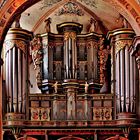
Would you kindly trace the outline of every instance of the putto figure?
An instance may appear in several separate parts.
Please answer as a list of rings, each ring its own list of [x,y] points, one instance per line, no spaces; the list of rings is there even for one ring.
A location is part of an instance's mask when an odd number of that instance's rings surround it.
[[[51,18],[50,17],[48,18],[44,21],[45,23],[45,27],[46,33],[52,32],[51,31],[50,25],[51,23]]]
[[[58,89],[58,82],[57,81],[53,84],[54,90],[54,92],[57,93]]]
[[[86,82],[85,85],[85,93],[89,92],[88,91],[89,84]]]

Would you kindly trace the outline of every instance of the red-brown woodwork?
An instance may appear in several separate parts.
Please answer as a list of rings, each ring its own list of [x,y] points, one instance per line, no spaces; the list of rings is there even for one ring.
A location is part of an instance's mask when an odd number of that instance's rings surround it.
[[[106,139],[107,140],[128,140],[128,139],[124,137],[119,137],[121,136],[117,135]]]
[[[38,140],[36,138],[30,137],[24,138],[26,137],[20,137],[22,138],[18,138],[18,140]]]
[[[64,137],[57,140],[84,140],[84,139],[77,137],[75,137],[71,135],[66,137]]]

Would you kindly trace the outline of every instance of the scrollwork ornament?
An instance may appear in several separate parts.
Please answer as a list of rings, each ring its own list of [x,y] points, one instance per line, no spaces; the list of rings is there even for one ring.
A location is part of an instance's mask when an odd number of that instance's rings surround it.
[[[127,46],[129,46],[129,48],[132,44],[132,40],[119,40],[115,42],[115,52],[116,54],[121,50]]]
[[[76,33],[75,32],[71,32],[70,35],[70,37],[74,40],[76,40]]]
[[[65,42],[66,41],[70,38],[74,40],[76,39],[76,33],[74,32],[65,32],[64,37]]]
[[[69,32],[65,32],[64,36],[64,40],[67,41],[69,37]]]
[[[26,49],[27,45],[25,41],[19,40],[7,40],[6,42],[5,40],[6,52],[13,48],[14,47],[16,47],[23,51],[23,53],[27,54],[26,53]]]
[[[39,37],[35,37],[31,42],[31,52],[34,65],[36,72],[36,78],[38,83],[40,83],[42,78],[42,74],[40,73],[42,73],[41,68],[42,66],[43,52],[41,39]]]

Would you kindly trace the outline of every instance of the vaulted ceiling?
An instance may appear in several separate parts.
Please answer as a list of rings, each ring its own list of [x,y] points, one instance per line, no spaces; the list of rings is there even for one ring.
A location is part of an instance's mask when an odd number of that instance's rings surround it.
[[[97,22],[96,24],[98,33],[107,33],[107,31],[112,30],[119,28],[123,26],[123,17],[121,12],[119,13],[114,7],[109,4],[107,0],[41,0],[41,1],[35,4],[22,13],[20,23],[21,21],[21,27],[28,30],[32,31],[35,33],[44,33],[45,31],[45,22],[44,22],[49,16],[51,19],[51,30],[53,33],[57,33],[56,26],[57,24],[68,21],[73,22],[77,22],[83,24],[83,33],[89,32],[88,31],[88,27],[90,23],[90,18],[94,18]],[[126,15],[125,19],[128,16]]]

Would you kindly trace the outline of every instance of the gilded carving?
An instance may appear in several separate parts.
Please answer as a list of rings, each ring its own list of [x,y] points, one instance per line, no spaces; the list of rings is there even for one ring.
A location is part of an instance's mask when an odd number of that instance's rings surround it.
[[[27,46],[26,42],[21,40],[7,40],[6,42],[5,40],[6,52],[13,48],[14,47],[16,47],[23,51],[23,53],[27,54],[26,53],[26,50]]]
[[[32,57],[34,64],[36,72],[36,78],[38,83],[40,83],[42,78],[42,71],[41,67],[42,61],[43,56],[41,55],[43,54],[42,47],[41,39],[39,37],[35,37],[31,42],[31,51]]]
[[[66,41],[70,38],[74,40],[76,39],[76,33],[74,32],[65,32],[64,37],[65,42]]]
[[[97,49],[98,49],[98,43],[93,41],[88,41],[87,44],[87,48],[90,49],[91,47]]]
[[[66,14],[72,15],[83,16],[84,15],[84,11],[83,13],[82,9],[80,9],[78,5],[75,3],[70,1],[68,2],[60,9],[59,10],[56,14],[58,16]]]
[[[49,121],[50,119],[50,109],[48,108],[31,108],[31,120],[34,121]]]
[[[111,53],[110,50],[110,46],[108,46],[110,45],[106,46],[104,44],[105,39],[103,38],[101,38],[100,41],[100,49],[98,53],[100,58],[100,82],[102,85],[105,81],[105,77],[106,79],[105,75],[106,67],[106,63],[108,59],[108,55]]]
[[[119,40],[115,42],[115,50],[116,54],[121,50],[127,46],[129,46],[129,48],[132,44],[132,40]]]
[[[104,108],[98,107],[100,108],[93,108],[93,120],[97,121],[101,120],[99,121],[103,120],[102,121],[108,120],[112,120],[112,108]]]

